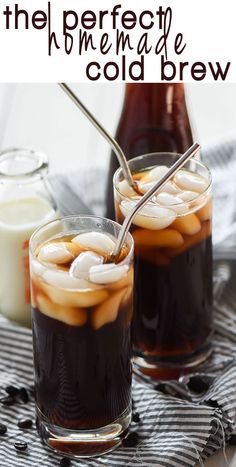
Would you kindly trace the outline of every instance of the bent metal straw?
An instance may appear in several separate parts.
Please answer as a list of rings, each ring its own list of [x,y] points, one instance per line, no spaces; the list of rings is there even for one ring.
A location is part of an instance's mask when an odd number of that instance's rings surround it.
[[[95,117],[91,113],[80,100],[70,88],[66,83],[59,83],[59,85],[68,96],[88,119],[99,132],[106,140],[110,144],[118,159],[120,165],[123,171],[124,177],[132,188],[136,191],[137,189],[137,183],[133,179],[125,155],[122,150],[118,143],[107,131]]]

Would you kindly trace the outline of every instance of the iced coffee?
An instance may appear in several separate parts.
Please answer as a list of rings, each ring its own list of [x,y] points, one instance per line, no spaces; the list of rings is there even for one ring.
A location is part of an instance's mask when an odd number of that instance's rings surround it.
[[[118,224],[98,218],[89,217],[51,222],[50,234],[44,238],[38,230],[31,242],[31,274],[33,334],[37,415],[41,429],[41,434],[48,444],[62,452],[69,452],[77,456],[85,456],[97,455],[116,447],[130,422],[131,410],[131,354],[130,327],[132,315],[133,276],[132,253],[132,239],[129,234],[116,264],[111,262],[111,256],[119,230]],[[51,234],[56,224],[58,233]]]
[[[135,217],[131,230],[135,243],[135,274],[133,336],[133,343],[136,363],[145,369],[166,368],[178,368],[183,369],[199,363],[205,359],[210,351],[210,341],[212,326],[212,260],[211,223],[212,213],[211,180],[209,169],[194,159],[176,174]],[[149,190],[168,170],[178,157],[171,154],[151,154],[134,159],[130,164],[134,179],[138,182],[138,192],[134,191],[123,178],[121,171],[117,172],[114,179],[117,220],[122,223],[124,218],[131,210],[142,194]]]

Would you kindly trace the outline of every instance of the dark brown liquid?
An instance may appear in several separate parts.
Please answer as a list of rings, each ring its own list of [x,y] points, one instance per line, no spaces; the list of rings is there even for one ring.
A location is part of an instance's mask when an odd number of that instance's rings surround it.
[[[181,84],[132,83],[126,85],[126,91],[123,109],[116,135],[116,139],[121,146],[128,160],[139,155],[155,152],[177,152],[182,153],[192,144],[193,140],[185,99],[184,86]],[[112,181],[114,173],[118,167],[117,157],[112,152],[108,178],[106,201],[107,199],[107,206],[106,217],[113,219],[115,218],[114,210],[113,191]]]
[[[170,226],[161,230],[152,230],[132,224],[131,229],[135,244],[134,257],[134,269],[135,273],[134,290],[134,313],[132,329],[132,337],[134,352],[137,357],[142,357],[149,365],[170,367],[176,365],[183,366],[192,361],[197,361],[197,357],[204,354],[209,348],[210,339],[212,331],[212,267],[211,214],[211,199],[207,200],[204,206],[189,215],[177,218]],[[196,232],[190,230],[184,233],[183,225],[191,224],[196,221],[200,223]],[[119,206],[119,198],[117,194],[116,208],[117,220],[122,224],[124,217]],[[180,230],[183,243],[179,246],[174,244],[173,234]],[[166,239],[166,246],[160,242],[160,236]],[[171,377],[165,371],[165,378]]]
[[[185,359],[208,345],[211,333],[212,313],[212,249],[211,236],[208,236],[184,251],[180,254],[172,257],[170,263],[161,265],[160,251],[154,248],[149,250],[150,260],[146,259],[140,250],[136,247],[135,258],[135,283],[133,333],[133,343],[136,353],[146,355],[150,363],[157,358],[159,362],[163,361],[181,363],[181,358]],[[165,249],[162,249],[163,259],[165,254]]]
[[[131,355],[130,332],[130,314],[131,306],[129,302],[126,306],[120,307],[117,318],[114,322],[107,324],[96,331],[88,321],[84,326],[71,326],[43,314],[37,309],[33,309],[33,326],[36,396],[36,401],[38,407],[48,422],[66,428],[77,429],[102,427],[116,420],[131,405],[131,368],[130,359]],[[88,313],[94,311],[90,309]]]

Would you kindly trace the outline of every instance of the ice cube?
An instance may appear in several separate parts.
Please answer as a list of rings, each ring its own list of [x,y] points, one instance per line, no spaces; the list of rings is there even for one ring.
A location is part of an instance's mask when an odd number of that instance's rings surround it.
[[[167,249],[167,253],[170,258],[177,256],[188,250],[194,245],[200,244],[202,240],[203,240],[208,237],[211,233],[211,224],[208,222],[206,222],[202,224],[201,230],[194,235],[190,235],[185,237],[184,244],[181,246],[177,248]]]
[[[209,181],[204,177],[199,174],[191,172],[187,170],[182,169],[177,172],[175,176],[175,181],[178,186],[185,190],[194,191],[201,193],[205,191],[209,185]]]
[[[145,193],[155,185],[158,180],[159,180],[168,172],[169,168],[165,166],[158,166],[153,169],[145,174],[141,179],[139,182],[139,185],[142,192]],[[168,180],[170,181],[166,182],[159,192],[163,191],[167,192],[171,194],[177,194],[181,191],[180,190],[172,180]]]
[[[169,226],[176,218],[176,214],[173,210],[166,208],[161,207],[151,203],[144,206],[135,217],[133,223],[138,226],[153,230],[158,230],[163,229]],[[120,209],[125,217],[132,210],[135,205],[135,201],[127,201],[123,200],[120,205]]]
[[[76,252],[74,246],[69,242],[52,242],[50,243],[46,243],[48,244],[42,246],[39,252],[38,257],[39,261],[43,262],[47,262],[55,264],[64,264],[74,259]]]
[[[157,182],[156,181],[153,181],[144,183],[140,182],[138,185],[140,190],[141,190],[142,193],[145,193],[154,187]]]
[[[170,180],[171,181],[166,182],[162,188],[160,189],[160,193],[164,191],[174,195],[179,195],[180,191],[181,192],[179,188],[174,182]]]
[[[39,310],[45,315],[55,319],[59,319],[59,314],[58,307],[60,307],[60,305],[57,305],[53,303],[44,295],[39,293],[39,294],[36,295],[36,303]]]
[[[132,233],[137,247],[161,247],[159,248],[166,247],[178,247],[184,244],[184,240],[180,232],[176,230],[171,228],[166,228],[168,229],[161,230],[154,233],[149,231],[145,229],[138,229]]]
[[[32,260],[31,263],[31,272],[37,276],[42,276],[45,271],[47,270],[46,266],[44,266],[39,262],[36,260]]]
[[[81,308],[77,307],[66,307],[62,306],[60,312],[60,320],[71,326],[82,326],[86,323],[87,319],[87,314],[85,310]]]
[[[123,294],[121,304],[125,306],[127,305],[127,304],[130,300],[132,296],[133,292],[133,288],[132,286],[128,286],[125,290],[124,295]]]
[[[89,282],[82,278],[81,279],[74,277],[70,276],[68,272],[64,271],[56,270],[46,270],[43,274],[43,278],[45,282],[46,282],[50,285],[56,287],[66,289],[78,290],[89,289],[91,288],[91,284]]]
[[[180,233],[189,235],[193,235],[197,233],[201,230],[201,224],[198,218],[195,214],[192,213],[182,217],[177,218],[173,224],[173,228],[177,229]]]
[[[169,193],[165,192],[160,192],[155,198],[157,203],[164,206],[171,206],[171,207],[176,213],[181,214],[186,213],[188,210],[188,204],[184,203],[182,199]]]
[[[146,183],[146,182],[157,181],[169,171],[167,170],[169,170],[167,166],[158,166],[148,172],[142,177],[141,182]]]
[[[127,275],[129,267],[126,265],[117,265],[113,263],[109,263],[111,264],[105,264],[96,266],[92,266],[90,269],[89,275],[89,279],[92,283],[99,284],[108,284],[113,283],[118,281],[122,278]]]
[[[85,310],[77,307],[70,307],[64,306],[51,302],[48,298],[41,294],[38,294],[36,299],[38,308],[43,314],[72,326],[82,326],[86,323],[87,319],[87,314]]]
[[[108,290],[116,290],[124,288],[124,287],[133,286],[134,276],[133,268],[131,267],[128,272],[127,275],[123,276],[120,280],[114,283],[109,284],[108,288],[110,289]]]
[[[114,249],[115,245],[114,241],[107,235],[103,233],[95,231],[92,231],[90,232],[83,233],[78,235],[72,239],[72,242],[89,250],[94,250],[97,252],[110,255]]]
[[[169,194],[178,195],[181,191],[175,184],[175,183],[171,181],[167,181],[158,191],[157,194],[163,192],[163,191],[169,193]],[[156,181],[151,181],[153,182],[143,183],[139,183],[139,187],[142,193],[145,193],[155,186],[155,184],[158,182]]]
[[[30,286],[31,292],[31,306],[34,308],[38,307],[37,306],[36,301],[36,293],[38,289],[38,280],[34,280],[36,279],[32,276],[31,277],[31,288]]]
[[[129,327],[131,325],[133,314],[133,289],[131,286],[127,288],[126,287],[126,291],[123,296],[121,300],[121,306],[124,307],[124,306],[127,307],[124,314],[124,321],[125,327]],[[129,305],[128,307],[126,306]]]
[[[136,194],[136,193],[133,189],[129,184],[126,179],[122,181],[121,181],[118,186],[119,190],[120,193],[124,196],[129,198],[135,196]]]
[[[85,251],[80,254],[72,263],[70,268],[69,273],[72,277],[81,278],[87,278],[88,276],[89,269],[93,266],[97,265],[102,264],[104,260],[103,256],[101,256],[93,252],[89,251]]]
[[[60,305],[74,307],[80,307],[85,308],[95,306],[105,300],[109,295],[107,291],[96,285],[80,279],[80,281],[84,281],[84,285],[89,284],[90,288],[86,288],[78,290],[74,289],[67,289],[54,287],[48,284],[42,282],[40,285],[42,292],[48,296],[52,302]]]
[[[178,196],[182,200],[186,202],[189,202],[193,200],[200,195],[199,194],[199,193],[192,191],[183,191],[179,193]]]
[[[111,296],[106,300],[96,307],[94,311],[93,312],[91,320],[93,327],[97,330],[99,329],[106,324],[113,322],[116,320],[118,314],[119,308],[122,298],[124,295],[126,291],[123,289],[117,292],[113,292]]]
[[[206,203],[205,205],[201,207],[197,212],[196,210],[196,214],[200,220],[201,221],[206,221],[210,219],[211,219],[212,215],[212,199],[210,198]]]

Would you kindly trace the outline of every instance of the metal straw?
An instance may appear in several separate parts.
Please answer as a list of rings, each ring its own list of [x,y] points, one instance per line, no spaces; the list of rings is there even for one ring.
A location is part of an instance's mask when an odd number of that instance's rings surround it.
[[[199,151],[200,147],[199,143],[194,143],[170,168],[166,174],[142,197],[127,216],[124,221],[121,228],[116,244],[115,248],[112,254],[112,258],[113,262],[119,255],[132,221],[135,216],[141,209],[153,196],[169,179],[173,177],[180,168],[191,158]]]
[[[63,90],[70,98],[87,118],[106,140],[112,147],[117,157],[125,178],[131,187],[136,188],[137,183],[133,180],[130,169],[127,162],[126,158],[121,148],[117,142],[107,131],[95,117],[91,113],[80,100],[66,83],[58,83]]]

